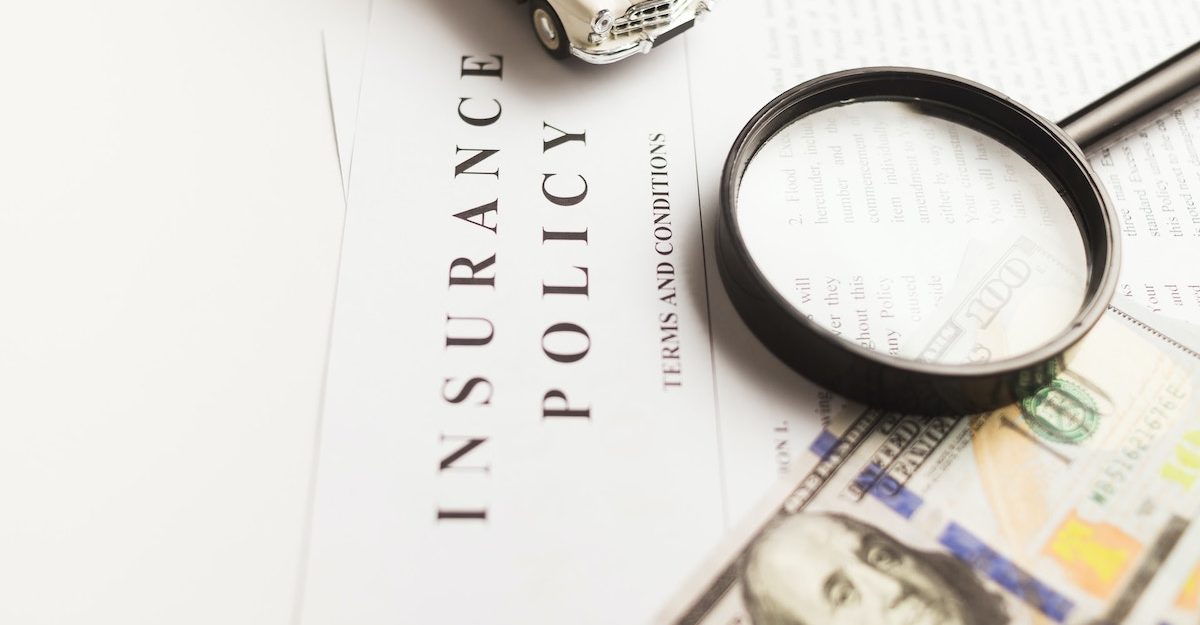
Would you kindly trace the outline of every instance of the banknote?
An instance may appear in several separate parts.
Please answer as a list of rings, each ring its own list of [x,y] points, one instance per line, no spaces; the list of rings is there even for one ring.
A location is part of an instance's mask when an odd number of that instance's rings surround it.
[[[791,625],[799,623],[1118,623],[1135,617],[1166,622],[1194,622],[1200,531],[1193,522],[1200,511],[1200,353],[1160,332],[1132,314],[1112,307],[1081,343],[1065,370],[1036,394],[992,412],[965,417],[926,418],[850,407],[811,443],[808,457],[669,605],[657,622],[675,625]]]
[[[1037,348],[1068,327],[1083,302],[1086,288],[1085,267],[1081,255],[1074,263],[1062,261],[1064,242],[1049,240],[1063,233],[1053,228],[1040,232],[1036,229],[1003,233],[989,240],[972,241],[963,255],[952,288],[924,323],[917,327],[902,344],[898,356],[925,362],[948,363],[982,363],[1022,354]]]
[[[1200,562],[1198,562],[1182,580],[1176,580],[1178,589],[1173,600],[1168,605],[1167,609],[1158,615],[1161,623],[1172,625],[1193,625],[1200,622]]]
[[[1131,613],[1128,623],[1146,622],[1161,625],[1194,625],[1200,622],[1200,523],[1193,523],[1165,563],[1163,568],[1170,573],[1161,573],[1153,579],[1146,591],[1140,606]]]

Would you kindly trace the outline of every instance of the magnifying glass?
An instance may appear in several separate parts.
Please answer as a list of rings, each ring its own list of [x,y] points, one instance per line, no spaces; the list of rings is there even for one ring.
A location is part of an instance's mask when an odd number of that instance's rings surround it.
[[[1009,404],[1039,389],[1067,366],[1071,349],[1101,317],[1114,291],[1119,265],[1119,241],[1113,208],[1083,152],[1133,121],[1200,84],[1199,42],[1056,125],[992,89],[951,75],[919,69],[886,67],[837,72],[797,85],[762,108],[741,131],[724,165],[716,252],[723,283],[742,319],[775,355],[809,379],[844,396],[878,408],[917,414],[972,414]]]

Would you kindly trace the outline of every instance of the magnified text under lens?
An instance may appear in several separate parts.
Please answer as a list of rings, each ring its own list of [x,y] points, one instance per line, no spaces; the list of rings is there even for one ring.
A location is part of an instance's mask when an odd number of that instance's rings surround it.
[[[735,219],[752,260],[767,282],[798,312],[845,342],[902,359],[947,364],[990,362],[1023,355],[1037,349],[1067,328],[1085,302],[1088,259],[1074,214],[1053,183],[1018,152],[988,134],[952,119],[962,114],[904,100],[855,101],[825,108],[794,120],[764,143],[746,168],[738,193]]]

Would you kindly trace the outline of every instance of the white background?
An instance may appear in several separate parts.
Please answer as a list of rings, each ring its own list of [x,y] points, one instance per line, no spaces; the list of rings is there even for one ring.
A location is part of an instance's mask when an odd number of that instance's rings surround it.
[[[0,5],[0,343],[0,622],[11,624],[76,623],[286,623],[292,617],[344,207],[321,53],[321,29],[340,20],[346,3],[328,1],[190,0],[165,2],[5,2]]]

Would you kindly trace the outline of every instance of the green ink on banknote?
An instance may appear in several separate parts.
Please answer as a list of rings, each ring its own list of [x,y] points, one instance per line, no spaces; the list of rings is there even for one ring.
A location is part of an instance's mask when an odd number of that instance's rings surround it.
[[[1019,403],[1023,419],[1033,432],[1043,438],[1060,443],[1077,444],[1089,438],[1097,429],[1099,418],[1096,402],[1083,387],[1062,377],[1058,377],[1031,395],[1023,399]]]

